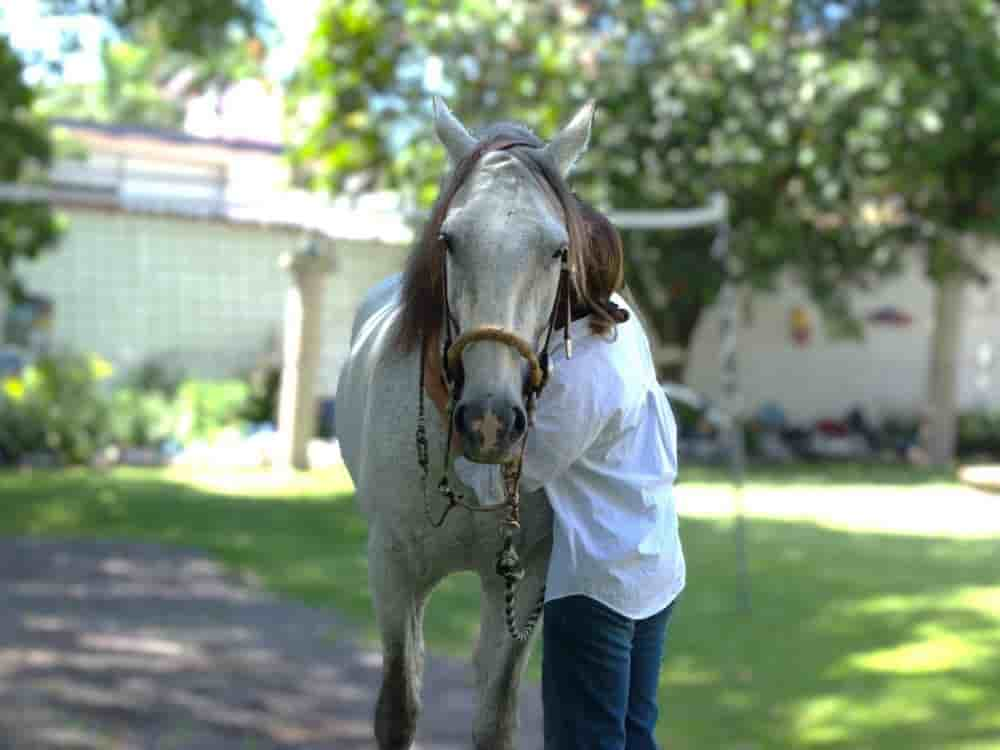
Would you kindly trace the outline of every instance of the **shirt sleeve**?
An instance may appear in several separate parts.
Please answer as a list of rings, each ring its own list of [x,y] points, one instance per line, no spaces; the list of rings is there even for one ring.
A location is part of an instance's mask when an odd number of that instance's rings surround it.
[[[582,361],[564,362],[559,363],[566,371],[563,378],[554,377],[539,397],[533,426],[528,428],[521,482],[522,493],[534,492],[566,473],[573,464],[586,453],[600,434],[606,421],[601,403],[600,370]],[[495,502],[502,499],[499,467],[473,463],[460,456],[454,463],[455,472],[463,482],[475,491],[481,503]]]

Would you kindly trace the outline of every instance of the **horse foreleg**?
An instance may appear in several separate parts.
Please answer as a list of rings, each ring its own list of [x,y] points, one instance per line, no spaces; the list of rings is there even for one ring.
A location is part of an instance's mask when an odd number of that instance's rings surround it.
[[[381,544],[374,535],[370,542],[369,573],[383,649],[382,683],[376,706],[374,731],[379,750],[408,750],[413,741],[420,704],[420,688],[423,665],[423,637],[422,622],[428,589],[415,579],[412,569],[404,560],[394,559],[388,546]]]
[[[475,657],[475,662],[479,692],[479,705],[474,730],[475,750],[513,750],[516,746],[518,723],[518,694],[521,676],[540,623],[527,641],[516,641],[508,634],[504,613],[504,585],[502,580],[494,574],[483,575],[481,605],[481,629]],[[517,598],[518,623],[523,623],[537,604],[544,579],[546,555],[539,555],[527,560],[527,574],[519,586]]]

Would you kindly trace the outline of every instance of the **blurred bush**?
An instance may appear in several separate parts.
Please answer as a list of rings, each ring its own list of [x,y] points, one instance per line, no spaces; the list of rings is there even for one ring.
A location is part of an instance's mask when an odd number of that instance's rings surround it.
[[[958,421],[957,451],[960,456],[970,456],[987,454],[995,458],[1000,458],[1000,411],[984,411],[967,412],[960,415]]]
[[[174,402],[165,394],[157,390],[144,390],[133,388],[121,388],[112,393],[110,400],[110,441],[120,446],[140,448],[159,446],[174,437],[179,418],[178,410]]]
[[[176,403],[178,418],[174,435],[182,444],[197,440],[209,440],[216,436],[222,429],[236,425],[244,425],[246,421],[242,416],[251,394],[251,388],[248,383],[238,380],[207,381],[203,380],[186,380],[177,389]]]
[[[281,370],[280,366],[272,363],[265,363],[253,370],[248,377],[250,388],[250,394],[239,416],[250,423],[276,423],[278,398],[280,386]]]
[[[235,379],[214,381],[190,379],[178,383],[157,370],[145,368],[125,381],[130,383],[113,389],[111,382],[112,366],[97,355],[61,354],[43,357],[3,380],[0,392],[0,464],[37,463],[51,465],[90,463],[108,447],[161,449],[169,443],[184,445],[197,441],[210,441],[226,428],[244,428],[248,422],[270,420],[257,418],[273,410],[273,395],[271,387],[255,392],[249,383]]]
[[[17,375],[6,379],[3,384],[3,397],[0,401],[0,453],[6,462],[18,462],[34,454],[48,454],[60,463],[88,463],[109,439],[109,404],[101,384],[112,374],[111,364],[95,355],[51,355],[40,358]]]
[[[184,378],[183,373],[176,367],[155,359],[151,359],[144,362],[128,374],[126,382],[130,387],[146,392],[159,392],[173,399]]]

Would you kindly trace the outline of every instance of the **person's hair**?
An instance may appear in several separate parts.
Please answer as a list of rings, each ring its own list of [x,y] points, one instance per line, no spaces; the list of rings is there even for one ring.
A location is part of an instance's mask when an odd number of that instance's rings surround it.
[[[581,313],[589,313],[591,317],[590,327],[593,332],[599,334],[608,334],[617,323],[628,321],[628,313],[614,304],[610,299],[612,294],[623,291],[625,286],[624,267],[624,252],[622,240],[616,228],[606,216],[589,204],[577,197],[577,204],[586,229],[586,241],[585,262],[589,293],[584,299],[573,299],[573,307]]]

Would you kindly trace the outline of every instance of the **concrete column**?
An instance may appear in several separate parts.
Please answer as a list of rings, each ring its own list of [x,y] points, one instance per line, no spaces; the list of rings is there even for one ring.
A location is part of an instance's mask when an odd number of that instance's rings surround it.
[[[928,401],[930,409],[927,439],[927,446],[931,464],[943,468],[953,466],[956,459],[957,431],[959,405],[958,400],[958,384],[962,346],[963,306],[966,281],[959,273],[953,273],[936,282],[934,309],[934,326],[932,335]]]
[[[307,447],[316,429],[317,417],[315,387],[322,342],[322,311],[323,295],[328,275],[335,268],[332,254],[320,248],[318,240],[313,237],[302,250],[283,254],[278,262],[281,267],[289,272],[292,282],[286,302],[283,343],[283,358],[278,411],[278,444],[274,462],[275,469],[308,469]]]

